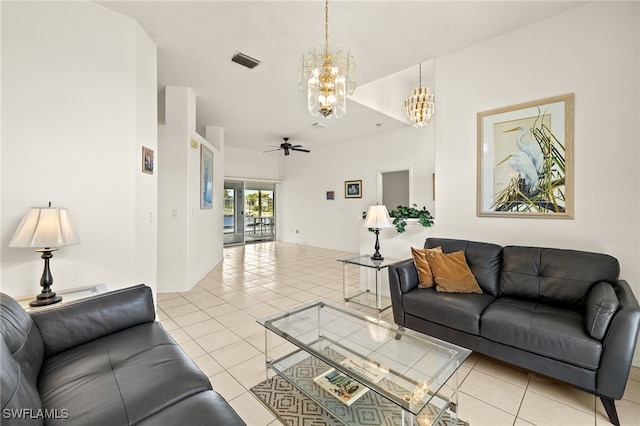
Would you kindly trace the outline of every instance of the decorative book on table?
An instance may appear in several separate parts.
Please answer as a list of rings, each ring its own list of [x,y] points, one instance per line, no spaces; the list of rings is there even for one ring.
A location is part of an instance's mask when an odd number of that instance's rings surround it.
[[[333,368],[331,368],[319,376],[313,379],[316,383],[330,394],[348,406],[357,400],[357,399],[368,391],[367,387]]]
[[[324,389],[334,397],[348,406],[352,404],[369,390],[366,386],[332,367],[314,379],[317,384]],[[378,382],[387,374],[375,364],[369,362],[358,358],[347,358],[340,363],[348,370],[356,372],[362,376],[366,377],[374,383]]]

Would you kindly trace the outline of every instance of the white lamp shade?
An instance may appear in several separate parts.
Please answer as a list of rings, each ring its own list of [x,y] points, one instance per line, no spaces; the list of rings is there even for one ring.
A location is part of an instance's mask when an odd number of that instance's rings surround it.
[[[31,208],[24,217],[9,244],[9,247],[27,248],[31,247],[44,248],[49,248],[60,247],[79,244],[80,240],[74,227],[69,213],[66,208],[58,208],[45,207],[41,208]]]
[[[388,212],[386,206],[382,205],[375,205],[369,207],[367,212],[365,221],[362,227],[376,229],[391,228],[394,226]]]

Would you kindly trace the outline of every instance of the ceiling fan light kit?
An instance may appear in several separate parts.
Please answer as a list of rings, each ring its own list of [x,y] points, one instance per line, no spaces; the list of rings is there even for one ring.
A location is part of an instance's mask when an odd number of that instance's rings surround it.
[[[351,52],[339,47],[331,49],[329,43],[328,23],[329,19],[328,10],[328,0],[325,0],[325,42],[323,47],[310,49],[301,56],[299,70],[299,89],[307,94],[307,109],[314,116],[322,115],[326,118],[334,117],[339,118],[346,114],[346,96],[353,94],[355,87],[354,75],[355,71],[355,63]]]

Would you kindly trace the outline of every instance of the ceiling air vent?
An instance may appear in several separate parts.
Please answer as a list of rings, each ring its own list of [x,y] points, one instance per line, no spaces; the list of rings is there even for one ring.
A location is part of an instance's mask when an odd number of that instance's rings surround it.
[[[231,59],[232,61],[248,68],[251,69],[255,68],[256,66],[260,64],[260,61],[251,57],[240,52],[236,52]]]

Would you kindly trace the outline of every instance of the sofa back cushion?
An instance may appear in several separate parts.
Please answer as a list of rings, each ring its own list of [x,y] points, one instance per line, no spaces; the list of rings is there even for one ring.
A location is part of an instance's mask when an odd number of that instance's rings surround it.
[[[499,281],[501,266],[501,261],[502,247],[496,244],[455,239],[433,238],[428,238],[425,242],[424,247],[429,249],[441,246],[443,253],[451,253],[462,250],[464,252],[467,263],[483,292],[496,296],[499,290]]]
[[[111,291],[79,300],[68,302],[46,310],[38,310],[30,315],[42,335],[44,346],[44,356],[48,357],[76,346],[145,322],[153,322],[155,318],[155,311],[151,288],[143,284]]]
[[[0,293],[0,351],[1,367],[0,372],[2,388],[0,392],[1,409],[41,409],[42,405],[37,389],[37,381],[44,355],[44,348],[43,341],[38,329],[25,311],[16,301],[6,294]]]
[[[559,305],[576,310],[583,310],[587,295],[594,284],[601,281],[615,283],[619,276],[619,263],[614,257],[604,254],[562,249],[516,246],[506,246],[503,250],[503,260],[500,284],[500,296],[522,298],[548,304]]]

